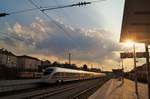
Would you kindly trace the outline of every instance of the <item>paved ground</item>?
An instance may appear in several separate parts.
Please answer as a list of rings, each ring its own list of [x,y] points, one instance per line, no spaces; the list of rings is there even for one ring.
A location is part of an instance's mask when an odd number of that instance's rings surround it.
[[[123,82],[118,80],[118,79],[112,79],[110,80],[106,83],[98,90],[92,95],[87,99],[148,99],[147,85],[145,84],[138,83],[139,97],[137,98],[135,94],[135,87],[134,82],[126,79],[124,79],[124,83],[121,83]]]

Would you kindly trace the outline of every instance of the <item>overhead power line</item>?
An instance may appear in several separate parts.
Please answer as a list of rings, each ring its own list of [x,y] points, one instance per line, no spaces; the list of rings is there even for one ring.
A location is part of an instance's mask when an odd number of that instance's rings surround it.
[[[61,6],[49,7],[37,7],[31,0],[30,3],[31,3],[37,8],[33,8],[22,10],[16,11],[8,13],[0,13],[0,17],[4,17],[8,15],[17,14],[28,12],[33,11],[40,9],[41,11],[52,10],[64,8],[71,7],[79,6],[83,6],[89,4],[91,4],[91,2],[84,2],[86,1],[82,2],[81,2],[74,4]]]
[[[102,1],[106,1],[104,0],[98,0],[94,1],[90,1],[92,2],[88,1],[90,2],[83,1],[73,4],[60,6],[48,7],[38,7],[37,9],[37,7],[33,2],[29,2],[32,3],[36,8],[33,8],[21,10],[8,13],[0,13],[0,17],[3,17],[14,14],[18,14],[27,12],[34,11],[40,9],[40,11],[54,10],[59,9],[72,7],[76,7],[76,6],[80,7],[88,5],[92,3],[96,3]]]
[[[52,22],[65,33],[66,33],[66,35],[70,38],[68,39],[73,40],[71,35],[59,24],[50,16],[44,11],[42,11],[40,7],[35,4],[32,0],[28,0],[28,1],[42,12],[48,19]],[[78,47],[78,44],[77,45]]]
[[[83,6],[84,6],[88,4],[91,4],[91,2],[87,2],[83,1],[85,2],[79,2],[75,4],[68,5],[55,7],[51,8],[45,8],[40,11],[42,11],[51,10],[64,8],[71,7],[80,6],[78,7]]]
[[[10,14],[16,14],[28,12],[38,10],[37,8],[32,8],[30,9],[21,10],[12,12],[8,13]]]
[[[11,35],[7,32],[1,32],[0,30],[0,34],[2,37],[2,35],[4,36],[1,38],[0,39],[4,39],[3,37],[7,38],[16,40],[23,41],[23,39],[21,39],[14,35]],[[10,33],[11,33],[11,32],[10,31]]]
[[[92,1],[92,3],[96,3],[104,1],[107,1],[105,0],[94,0],[96,1]]]
[[[10,14],[6,13],[0,13],[0,17],[4,17]]]

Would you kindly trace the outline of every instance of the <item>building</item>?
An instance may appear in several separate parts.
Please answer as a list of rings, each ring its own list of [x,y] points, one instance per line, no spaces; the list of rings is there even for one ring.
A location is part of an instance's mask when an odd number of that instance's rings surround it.
[[[17,67],[24,69],[38,70],[38,66],[42,65],[41,64],[41,61],[38,59],[37,58],[25,55],[21,56],[17,56]]]
[[[0,48],[0,64],[10,67],[16,67],[17,65],[17,59],[16,55],[15,55],[11,52],[7,51],[7,50],[2,48],[1,50]]]

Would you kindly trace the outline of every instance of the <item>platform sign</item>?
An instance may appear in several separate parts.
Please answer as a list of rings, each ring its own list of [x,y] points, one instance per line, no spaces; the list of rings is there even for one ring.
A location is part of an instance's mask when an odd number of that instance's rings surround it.
[[[141,43],[150,42],[150,0],[125,0],[125,3],[124,12],[122,26],[120,41],[120,42],[124,42],[128,40],[132,40],[138,43]]]
[[[120,53],[120,57],[121,59],[128,58],[134,58],[133,52],[126,52],[124,53]],[[146,52],[136,52],[136,58],[146,58]]]

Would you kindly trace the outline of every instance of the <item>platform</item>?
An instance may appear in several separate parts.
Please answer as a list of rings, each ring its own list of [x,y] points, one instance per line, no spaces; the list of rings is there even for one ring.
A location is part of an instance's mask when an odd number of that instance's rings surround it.
[[[139,95],[138,98],[135,93],[135,84],[134,82],[130,80],[124,79],[124,83],[121,83],[123,82],[117,79],[112,79],[107,82],[99,89],[92,95],[87,99],[148,99],[148,95],[147,84],[138,83],[138,87]]]

